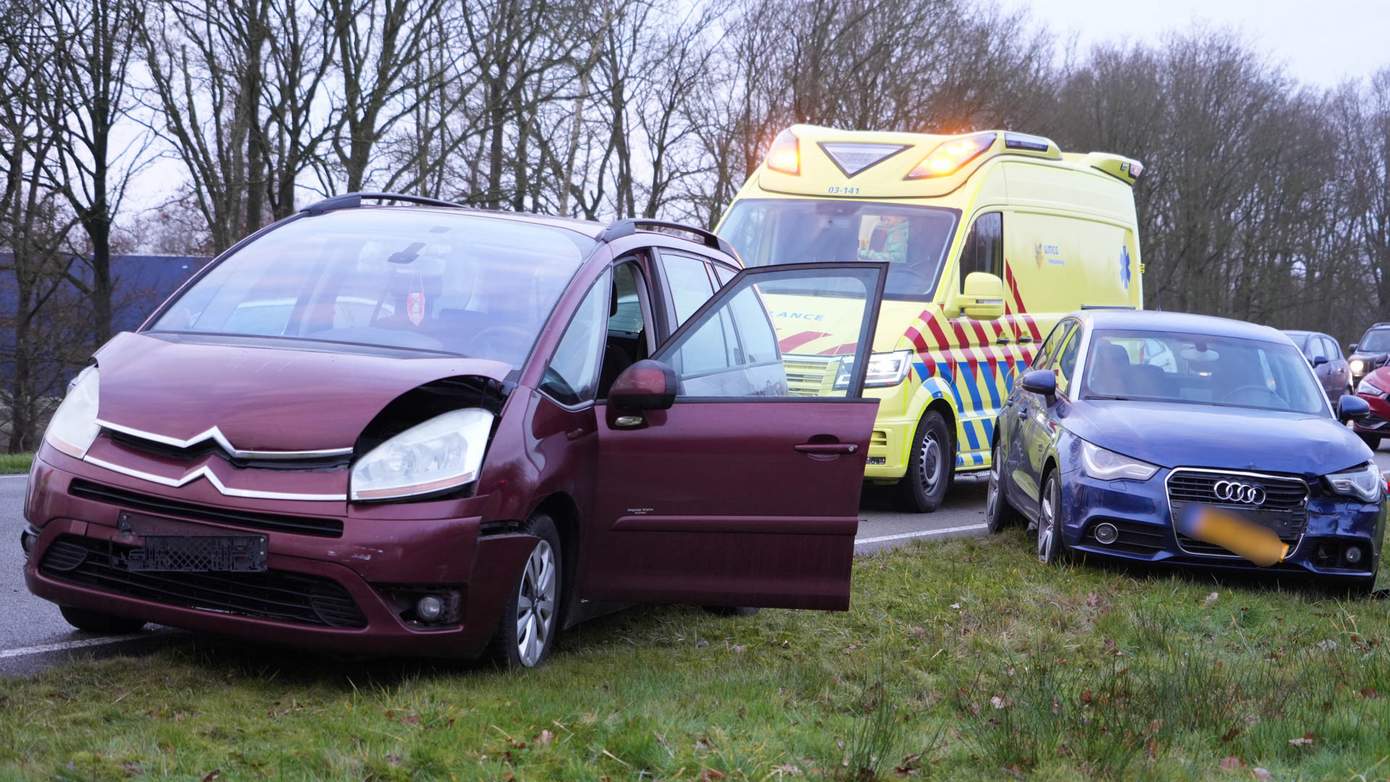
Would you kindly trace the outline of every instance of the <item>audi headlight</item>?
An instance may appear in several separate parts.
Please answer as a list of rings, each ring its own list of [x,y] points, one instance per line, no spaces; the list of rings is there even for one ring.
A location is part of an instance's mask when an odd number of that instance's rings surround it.
[[[353,501],[385,500],[435,493],[463,486],[477,479],[494,416],[483,409],[469,408],[445,413],[408,429],[378,445],[355,463],[351,471],[350,496]]]
[[[1151,478],[1159,468],[1155,465],[1133,459],[1099,447],[1082,440],[1081,447],[1081,460],[1083,469],[1088,476],[1101,480],[1114,480],[1125,479],[1142,481]]]
[[[1373,396],[1382,396],[1387,392],[1371,382],[1371,377],[1367,376],[1366,378],[1362,379],[1356,388],[1356,393],[1361,394],[1365,394]]]
[[[1326,480],[1334,493],[1355,497],[1367,502],[1378,502],[1382,496],[1383,482],[1381,471],[1373,461],[1351,471],[1348,471],[1327,475]]]
[[[1366,363],[1360,359],[1355,359],[1349,362],[1350,369],[1353,374],[1358,376],[1364,373],[1366,369]]]
[[[74,458],[82,459],[101,431],[97,422],[99,401],[99,375],[96,366],[90,366],[80,372],[70,385],[68,392],[51,419],[44,435],[46,441],[56,449]]]
[[[866,388],[895,386],[902,382],[911,366],[911,359],[913,352],[909,350],[901,350],[888,353],[875,353],[870,356],[864,385]]]

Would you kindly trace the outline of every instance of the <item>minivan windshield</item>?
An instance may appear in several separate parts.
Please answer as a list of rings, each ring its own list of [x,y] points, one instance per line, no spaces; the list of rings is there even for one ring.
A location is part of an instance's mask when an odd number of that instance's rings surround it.
[[[741,199],[732,206],[719,233],[735,247],[747,267],[806,262],[861,261],[888,262],[889,270],[883,296],[894,299],[929,300],[934,292],[959,213],[953,209],[837,199]]]
[[[367,208],[338,211],[292,221],[267,233],[221,261],[172,302],[151,327],[151,331],[285,338],[422,351],[491,359],[518,367],[524,360],[559,297],[595,242],[577,232],[524,221],[421,208]]]
[[[1260,340],[1181,333],[1143,331],[1098,330],[1092,336],[1086,362],[1083,398],[1173,402],[1316,414],[1330,414],[1325,395],[1315,380],[1304,357],[1293,345]]]

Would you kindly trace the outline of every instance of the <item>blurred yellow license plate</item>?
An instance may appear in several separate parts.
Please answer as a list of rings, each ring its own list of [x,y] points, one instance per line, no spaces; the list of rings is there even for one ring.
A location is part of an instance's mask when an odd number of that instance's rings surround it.
[[[1259,566],[1269,566],[1282,562],[1289,552],[1289,546],[1281,540],[1275,532],[1231,510],[1203,505],[1195,505],[1186,507],[1179,521],[1179,531],[1191,538],[1221,547]]]

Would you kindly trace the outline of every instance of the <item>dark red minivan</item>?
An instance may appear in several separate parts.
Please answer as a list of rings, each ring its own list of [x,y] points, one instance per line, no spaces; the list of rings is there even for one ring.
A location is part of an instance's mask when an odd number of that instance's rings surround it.
[[[644,602],[846,610],[864,457],[877,403],[861,394],[886,266],[873,263],[799,264],[743,271],[729,246],[705,231],[649,221],[594,223],[472,210],[412,197],[365,194],[332,198],[253,235],[222,255],[172,297],[138,331],[113,337],[73,383],[46,434],[28,483],[25,579],[33,593],[58,604],[72,625],[95,631],[128,631],[149,623],[354,653],[472,656],[490,649],[512,665],[533,666],[545,659],[559,630],[610,605]],[[768,308],[783,293],[830,297],[850,327],[818,392],[790,382]]]

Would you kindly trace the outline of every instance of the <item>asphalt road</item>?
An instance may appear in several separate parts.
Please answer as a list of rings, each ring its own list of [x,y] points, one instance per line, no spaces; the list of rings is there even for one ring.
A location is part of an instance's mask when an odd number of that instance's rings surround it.
[[[22,571],[24,560],[18,537],[24,526],[22,507],[25,484],[25,476],[0,476],[0,618],[0,676],[28,674],[74,657],[126,653],[138,648],[166,643],[184,634],[170,629],[149,627],[139,635],[109,638],[78,632],[66,624],[55,605],[31,596],[24,585]],[[938,512],[924,515],[899,513],[892,510],[892,493],[881,489],[867,489],[863,499],[856,551],[865,554],[926,539],[983,534],[984,484],[961,481]]]

